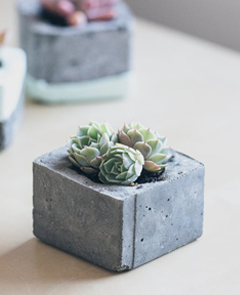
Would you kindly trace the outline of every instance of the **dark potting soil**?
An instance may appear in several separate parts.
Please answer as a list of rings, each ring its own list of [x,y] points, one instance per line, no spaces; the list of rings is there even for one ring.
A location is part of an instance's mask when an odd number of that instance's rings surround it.
[[[149,183],[163,180],[165,179],[164,177],[165,171],[163,171],[156,173],[151,173],[145,170],[144,169],[140,177],[136,180],[134,184],[136,185],[139,184]],[[94,182],[99,183],[101,183],[99,179],[97,174],[91,175],[89,175],[83,174],[87,177]]]
[[[142,173],[138,179],[137,178],[136,184],[140,184],[149,183],[160,181],[165,179],[164,174],[165,174],[165,170],[163,170],[159,172],[155,173],[151,173],[145,170],[143,170]]]
[[[133,187],[135,185],[154,182],[161,181],[165,180],[166,176],[166,170],[162,170],[162,171],[156,173],[152,173],[147,171],[143,169],[143,170],[139,178],[133,183]],[[91,180],[92,181],[96,183],[102,184],[99,179],[98,176],[98,174],[88,175],[84,173],[79,169],[73,165],[72,164],[72,169],[79,173],[80,174],[85,176]],[[174,155],[173,157],[168,161],[173,161]]]

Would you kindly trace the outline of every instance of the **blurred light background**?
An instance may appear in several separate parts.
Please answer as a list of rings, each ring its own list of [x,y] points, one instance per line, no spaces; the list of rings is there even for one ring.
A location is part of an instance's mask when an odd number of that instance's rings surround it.
[[[240,40],[238,37],[238,29],[240,25],[239,10],[240,12],[240,3],[236,0],[203,0],[199,1],[183,0],[147,0],[149,1],[141,0],[127,0],[127,1],[136,13],[140,16],[163,25],[188,33],[231,48],[236,50],[240,50]]]
[[[125,283],[129,293],[135,294],[223,294],[240,295],[240,266],[239,251],[240,243],[239,230],[240,216],[238,155],[240,147],[239,131],[240,119],[240,55],[236,50],[240,50],[239,25],[240,2],[235,0],[204,0],[200,1],[182,0],[127,0],[137,15],[133,52],[135,80],[134,92],[125,99],[116,101],[54,106],[35,104],[27,100],[23,123],[12,145],[0,155],[0,294],[78,294],[83,291],[87,294],[123,294],[126,290]],[[172,254],[150,263],[128,275],[118,276],[108,274],[103,270],[94,268],[80,280],[74,279],[79,268],[84,272],[85,263],[37,243],[32,234],[32,161],[40,155],[65,144],[70,135],[75,133],[78,125],[87,123],[91,119],[101,121],[109,121],[116,129],[125,122],[136,120],[168,136],[170,146],[200,160],[206,165],[206,208],[204,236],[201,240],[182,250],[183,255]],[[16,0],[0,0],[0,28],[8,28],[12,34],[7,44],[17,46],[18,25],[15,7]]]

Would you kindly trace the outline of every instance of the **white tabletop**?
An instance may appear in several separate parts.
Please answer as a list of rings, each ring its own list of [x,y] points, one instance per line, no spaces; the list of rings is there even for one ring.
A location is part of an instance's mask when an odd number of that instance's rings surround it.
[[[240,206],[239,159],[240,140],[239,135],[240,115],[240,55],[227,49],[139,20],[137,21],[134,45],[135,92],[126,99],[118,101],[75,105],[50,106],[27,103],[23,124],[16,137],[13,145],[0,154],[0,294],[69,295],[76,294],[93,295],[124,294],[205,295],[240,294]],[[138,120],[167,136],[172,147],[200,160],[206,164],[205,220],[203,237],[195,242],[136,269],[122,274],[115,274],[44,244],[38,241],[32,234],[32,160],[40,155],[64,144],[69,135],[75,133],[78,125],[86,123],[91,119],[102,121],[107,120],[116,128],[126,121]],[[12,24],[13,12],[12,1],[0,1],[0,28],[5,24],[9,23],[16,37],[16,22]]]

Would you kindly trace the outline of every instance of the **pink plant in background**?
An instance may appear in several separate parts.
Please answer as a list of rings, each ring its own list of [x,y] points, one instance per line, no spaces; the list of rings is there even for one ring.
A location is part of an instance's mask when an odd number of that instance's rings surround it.
[[[88,21],[105,21],[113,19],[116,15],[116,10],[115,12],[114,4],[121,0],[40,0],[41,4],[43,8],[51,13],[56,14],[64,18],[69,26],[80,26],[84,24]]]

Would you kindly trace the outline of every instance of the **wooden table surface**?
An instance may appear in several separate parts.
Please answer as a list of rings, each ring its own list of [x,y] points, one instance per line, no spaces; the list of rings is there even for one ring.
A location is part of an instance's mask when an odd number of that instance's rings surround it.
[[[26,294],[53,295],[78,294],[91,295],[124,294],[205,295],[240,294],[240,202],[239,161],[240,139],[239,133],[240,117],[240,55],[232,51],[138,19],[136,26],[134,50],[135,90],[127,99],[112,102],[92,103],[52,106],[34,104],[27,101],[23,123],[12,145],[5,151],[0,154],[0,294]],[[188,154],[203,162],[206,166],[205,219],[203,237],[197,241],[134,270],[123,274],[115,274],[39,242],[32,234],[32,160],[40,155],[64,144],[70,135],[75,133],[78,125],[86,123],[91,119],[102,121],[107,120],[116,128],[124,122],[136,120],[168,136],[171,147]],[[17,25],[13,0],[0,1],[0,28],[8,26],[12,31],[12,38],[8,43],[16,45]]]

